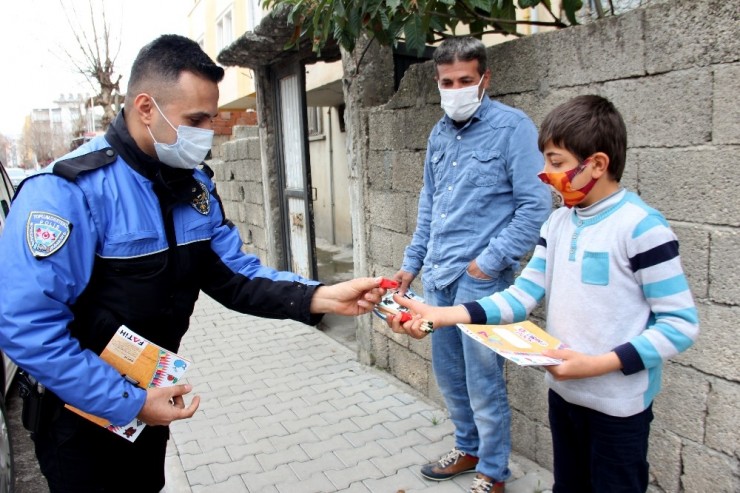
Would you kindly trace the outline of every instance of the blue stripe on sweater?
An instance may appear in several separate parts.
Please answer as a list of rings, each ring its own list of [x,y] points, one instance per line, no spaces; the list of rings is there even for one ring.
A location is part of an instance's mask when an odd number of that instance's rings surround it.
[[[658,298],[665,297],[685,291],[689,289],[687,281],[683,274],[680,274],[664,280],[651,283],[647,283],[643,285],[643,292],[646,298]]]
[[[505,291],[500,293],[512,309],[513,314],[513,318],[512,322],[517,322],[526,320],[527,314],[525,307],[512,295]]]
[[[671,317],[674,317],[682,319],[693,325],[698,324],[698,312],[695,306],[692,307],[674,311],[670,312],[666,312],[656,313],[655,316],[656,319]]]
[[[630,341],[637,350],[646,368],[650,368],[662,365],[662,358],[656,349],[646,337],[640,336]]]
[[[679,255],[678,246],[678,241],[675,240],[658,245],[646,251],[637,254],[630,258],[629,261],[633,272],[656,265],[671,260]]]
[[[528,262],[527,267],[539,272],[545,272],[546,262],[544,258],[540,257],[532,257],[530,261]]]
[[[693,340],[685,334],[681,332],[674,327],[665,323],[658,322],[652,327],[664,335],[679,352],[684,351],[693,344]]]
[[[538,301],[542,299],[545,295],[545,288],[532,281],[527,279],[520,276],[516,279],[514,284],[523,291],[533,298]]]
[[[490,297],[486,297],[477,301],[485,312],[486,323],[491,323],[496,324],[500,323],[501,319],[501,313],[499,308],[496,304]]]
[[[663,366],[659,365],[655,367],[648,370],[648,387],[644,395],[644,406],[647,408],[653,401],[655,397],[659,392],[661,388],[662,372],[662,367]]]
[[[633,231],[632,238],[636,238],[640,236],[651,229],[658,226],[662,226],[669,227],[668,222],[661,216],[663,215],[650,214],[640,221]],[[652,210],[648,208],[648,213]]]

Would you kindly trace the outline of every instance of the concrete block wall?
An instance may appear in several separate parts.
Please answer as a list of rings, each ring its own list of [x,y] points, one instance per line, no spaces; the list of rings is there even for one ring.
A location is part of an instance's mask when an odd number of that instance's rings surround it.
[[[679,237],[683,263],[700,312],[701,334],[695,346],[666,365],[662,392],[655,401],[650,450],[652,492],[740,492],[740,362],[740,339],[735,335],[740,313],[740,175],[734,172],[740,155],[740,37],[738,33],[740,2],[677,0],[652,6],[592,24],[517,40],[489,48],[489,60],[493,75],[490,96],[526,111],[538,125],[550,109],[576,95],[594,93],[610,98],[621,111],[629,129],[629,147],[623,184],[664,213]],[[442,115],[431,63],[412,66],[394,97],[386,105],[366,108],[366,165],[364,185],[367,275],[392,275],[400,266],[404,250],[415,228],[418,195],[422,182],[423,163],[429,130]],[[542,370],[507,366],[508,387],[513,414],[513,448],[546,467],[551,467],[552,458]],[[384,324],[374,320],[370,337],[359,338],[361,360],[385,369],[442,404],[432,375],[429,340],[417,341],[391,333]]]
[[[257,126],[234,126],[232,130],[232,138],[214,145],[213,158],[209,163],[213,170],[218,193],[222,201],[226,218],[232,221],[239,230],[245,252],[255,255],[261,259],[266,259],[268,254],[266,242],[264,200],[260,144]]]

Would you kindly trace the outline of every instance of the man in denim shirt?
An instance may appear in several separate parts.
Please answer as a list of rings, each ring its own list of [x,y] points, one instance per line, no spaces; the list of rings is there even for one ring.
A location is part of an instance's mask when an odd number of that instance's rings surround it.
[[[447,38],[435,51],[434,58],[442,105],[446,114],[431,131],[425,160],[424,181],[419,201],[417,227],[411,243],[406,249],[402,267],[395,276],[404,293],[421,269],[425,302],[438,306],[452,306],[503,290],[511,284],[520,259],[535,246],[541,226],[551,212],[551,194],[537,176],[544,166],[543,157],[537,147],[537,128],[523,112],[491,100],[485,95],[491,73],[486,67],[486,47],[474,37]],[[505,482],[511,474],[508,465],[510,450],[510,415],[503,372],[503,359],[463,334],[455,327],[445,327],[432,334],[432,359],[435,376],[455,426],[455,448],[438,461],[421,467],[422,476],[439,482],[469,471],[478,471],[470,492],[503,492]]]

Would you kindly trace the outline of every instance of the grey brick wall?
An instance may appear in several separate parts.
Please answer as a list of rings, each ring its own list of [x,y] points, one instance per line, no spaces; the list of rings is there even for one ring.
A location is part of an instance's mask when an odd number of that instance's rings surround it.
[[[656,414],[650,444],[652,492],[740,492],[740,410],[740,344],[736,335],[740,310],[740,176],[733,170],[738,164],[740,141],[740,37],[738,33],[740,2],[681,0],[661,3],[600,22],[505,43],[488,49],[492,73],[491,96],[527,112],[538,125],[550,108],[578,94],[596,93],[610,98],[622,112],[629,130],[628,161],[623,183],[665,214],[679,237],[683,262],[700,312],[702,333],[694,347],[665,365],[663,389],[653,406]],[[368,275],[391,275],[400,267],[403,251],[415,228],[417,204],[428,132],[442,114],[431,63],[413,66],[388,104],[365,109],[367,154],[363,192],[366,200],[365,225]],[[549,468],[552,463],[542,370],[507,366],[508,386],[513,414],[513,439],[515,450]],[[388,370],[402,380],[441,403],[432,374],[429,341],[415,341],[392,333],[375,319],[370,337],[359,337],[361,360]]]
[[[218,193],[222,201],[226,218],[232,221],[239,230],[243,243],[243,250],[260,258],[267,265],[268,252],[266,236],[266,221],[259,136],[258,127],[239,126],[234,127],[232,139],[214,146],[213,157],[209,164],[213,169]]]

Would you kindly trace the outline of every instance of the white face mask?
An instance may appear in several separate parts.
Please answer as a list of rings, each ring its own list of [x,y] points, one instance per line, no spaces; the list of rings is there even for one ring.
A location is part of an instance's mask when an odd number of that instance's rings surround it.
[[[475,112],[481,104],[481,97],[479,97],[479,89],[484,77],[482,77],[478,85],[466,87],[458,89],[443,89],[439,86],[441,101],[441,105],[448,117],[455,121],[460,122],[468,120]]]
[[[212,146],[214,131],[190,126],[179,125],[176,129],[163,113],[154,99],[152,98],[155,106],[167,123],[176,131],[177,135],[176,141],[172,144],[161,143],[157,141],[147,124],[147,128],[154,141],[155,151],[159,160],[167,165],[171,167],[183,169],[195,169],[198,165],[202,163]]]

